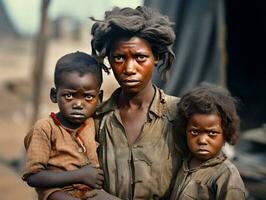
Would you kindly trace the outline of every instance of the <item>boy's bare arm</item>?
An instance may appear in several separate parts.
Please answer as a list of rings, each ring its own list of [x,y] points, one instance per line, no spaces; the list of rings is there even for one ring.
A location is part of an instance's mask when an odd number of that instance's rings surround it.
[[[30,175],[27,179],[27,184],[33,187],[43,188],[48,187],[56,187],[65,186],[73,184],[84,184],[98,189],[102,188],[103,180],[103,171],[90,165],[86,165],[76,170],[59,172],[44,170],[39,172],[35,174]]]

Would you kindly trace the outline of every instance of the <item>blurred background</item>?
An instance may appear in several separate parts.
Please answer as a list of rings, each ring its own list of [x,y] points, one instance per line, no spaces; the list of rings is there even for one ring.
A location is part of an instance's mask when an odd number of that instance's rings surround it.
[[[94,1],[86,0],[27,0],[23,1],[15,0],[0,0],[0,106],[0,187],[1,199],[5,200],[22,199],[36,199],[35,192],[20,179],[22,161],[24,153],[23,138],[34,121],[42,117],[46,117],[51,111],[56,111],[57,107],[49,101],[49,91],[53,84],[53,72],[56,61],[64,54],[79,50],[90,53],[90,29],[92,22],[88,17],[93,16],[97,19],[102,19],[105,11],[115,6],[126,7],[124,6],[135,7],[139,5],[146,5],[158,10],[169,17],[175,23],[176,41],[174,48],[176,59],[171,71],[168,75],[168,81],[162,81],[157,70],[153,78],[155,83],[169,94],[179,96],[193,87],[203,82],[214,83],[228,88],[233,95],[239,99],[239,114],[241,118],[241,139],[230,158],[235,162],[249,190],[250,199],[265,199],[266,195],[266,113],[265,101],[266,97],[266,60],[264,55],[266,30],[266,1],[214,0],[101,0]],[[112,75],[104,75],[103,91],[105,100],[118,85]]]

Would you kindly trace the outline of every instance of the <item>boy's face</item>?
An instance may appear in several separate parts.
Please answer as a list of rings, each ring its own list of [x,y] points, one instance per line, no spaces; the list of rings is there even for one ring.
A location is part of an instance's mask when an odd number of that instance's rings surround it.
[[[154,66],[157,62],[153,54],[151,47],[147,41],[141,38],[137,37],[133,37],[129,39],[123,39],[116,41],[109,57],[109,61],[115,76],[115,77],[119,84],[126,93],[137,93],[143,89],[149,84],[151,84],[151,79]]]
[[[89,117],[91,117],[94,112],[99,99],[99,85],[94,74],[90,73],[81,74],[77,72],[63,72],[57,89],[54,88],[51,90],[51,99],[54,103],[58,103],[58,105],[60,112],[60,120],[63,125],[69,128],[76,127],[80,125]],[[52,90],[56,90],[54,93]]]
[[[191,153],[196,158],[201,162],[203,162],[209,159],[214,157],[218,154],[225,142],[224,137],[223,131],[221,123],[221,117],[217,114],[194,114],[189,118],[187,126],[187,143]]]

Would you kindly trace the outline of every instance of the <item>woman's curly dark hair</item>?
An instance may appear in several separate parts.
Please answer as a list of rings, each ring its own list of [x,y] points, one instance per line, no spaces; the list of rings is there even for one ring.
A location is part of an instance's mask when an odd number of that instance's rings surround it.
[[[219,86],[209,85],[203,85],[195,88],[190,91],[183,96],[178,104],[177,123],[176,124],[179,136],[182,137],[183,142],[186,141],[186,133],[187,123],[190,117],[194,114],[213,114],[217,113],[221,117],[223,133],[224,133],[225,139],[229,144],[235,144],[238,138],[239,125],[240,121],[237,113],[236,106],[236,99],[231,96],[228,90]]]
[[[91,33],[93,37],[91,41],[92,51],[92,55],[97,56],[102,63],[104,58],[110,56],[111,47],[113,43],[122,37],[130,38],[136,36],[146,40],[151,46],[152,51],[155,56],[160,62],[159,68],[164,66],[161,71],[162,78],[165,78],[165,73],[169,70],[171,66],[175,56],[172,50],[172,46],[174,42],[175,38],[175,34],[172,28],[173,23],[170,22],[167,16],[162,15],[155,11],[150,8],[143,6],[139,6],[135,9],[127,7],[123,8],[115,7],[110,11],[106,11],[105,14],[104,20],[98,20],[90,18],[96,22],[92,25]],[[108,72],[109,70],[107,66],[103,65],[105,71]]]

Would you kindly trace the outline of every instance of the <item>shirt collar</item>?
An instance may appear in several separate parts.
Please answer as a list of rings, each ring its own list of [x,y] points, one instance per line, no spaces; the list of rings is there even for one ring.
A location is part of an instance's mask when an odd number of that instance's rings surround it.
[[[75,129],[71,129],[63,126],[59,120],[54,112],[52,112],[51,111],[50,116],[55,124],[58,126],[62,127],[64,129],[68,132],[75,135],[79,134],[89,122],[89,118],[84,121],[84,122],[79,128]]]
[[[191,160],[192,155],[190,154],[187,159],[184,160],[183,165],[183,169],[184,171],[193,172],[198,170],[199,169],[205,168],[216,165],[222,163],[226,158],[227,160],[227,157],[221,150],[216,157],[215,155],[215,157],[208,160],[204,162],[199,166],[195,168],[191,169],[189,169],[189,163],[188,165],[190,158]]]
[[[155,89],[155,94],[151,103],[149,110],[149,117],[153,117],[151,116],[153,115],[157,117],[161,117],[164,115],[166,115],[167,108],[165,96],[164,92],[160,89],[154,85],[153,86]],[[117,107],[118,98],[121,91],[121,88],[118,88],[118,89],[114,91],[110,98],[97,107],[95,114],[95,115],[99,115],[103,114],[107,112],[113,111],[118,108]]]

